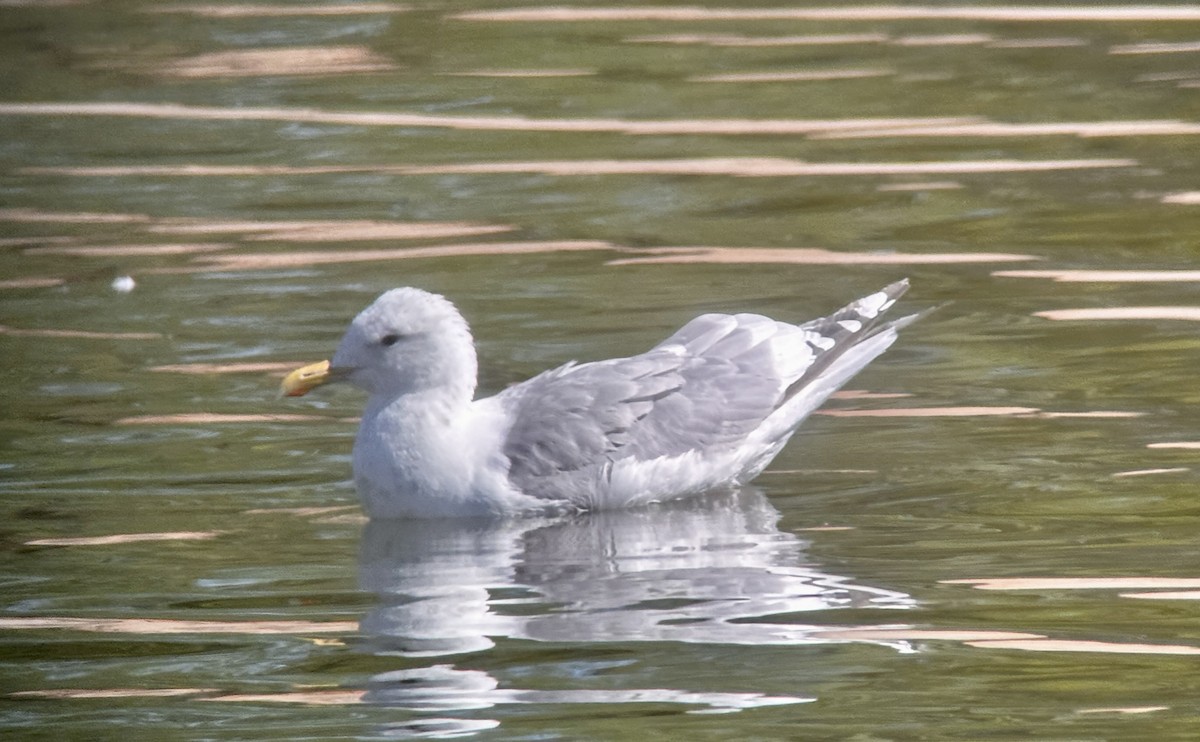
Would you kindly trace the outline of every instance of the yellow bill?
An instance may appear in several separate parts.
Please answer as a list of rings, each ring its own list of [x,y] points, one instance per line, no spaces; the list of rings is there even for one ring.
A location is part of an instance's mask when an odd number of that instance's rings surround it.
[[[317,387],[331,380],[330,363],[327,359],[319,362],[306,365],[291,372],[283,379],[281,386],[282,393],[287,396],[302,396]]]

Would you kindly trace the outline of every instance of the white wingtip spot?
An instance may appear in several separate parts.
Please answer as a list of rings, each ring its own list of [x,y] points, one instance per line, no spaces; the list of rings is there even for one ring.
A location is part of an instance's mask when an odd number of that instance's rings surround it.
[[[863,326],[862,322],[855,320],[840,320],[837,324],[847,331],[852,333],[859,332]]]
[[[832,348],[836,345],[836,341],[832,338],[816,335],[808,341],[813,346],[822,350],[828,350]]]
[[[874,318],[894,304],[894,299],[890,299],[888,295],[884,292],[877,292],[861,299],[856,304],[856,310],[864,317],[870,319]]]

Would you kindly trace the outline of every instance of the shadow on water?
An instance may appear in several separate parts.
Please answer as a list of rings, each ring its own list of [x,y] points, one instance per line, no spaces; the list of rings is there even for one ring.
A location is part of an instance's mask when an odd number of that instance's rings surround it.
[[[839,609],[899,609],[915,607],[915,600],[902,593],[853,583],[849,578],[825,573],[805,564],[804,541],[775,527],[780,515],[759,490],[746,491],[633,511],[596,513],[553,520],[371,522],[365,531],[360,560],[360,583],[380,601],[360,622],[369,653],[407,657],[445,657],[492,649],[498,639],[575,643],[680,642],[698,644],[794,646],[831,643],[819,634],[836,627],[767,622],[767,616]],[[601,690],[509,690],[484,671],[439,664],[375,675],[364,701],[419,710],[475,709],[513,703],[679,703],[712,712],[809,701],[814,699],[746,693],[698,693],[667,689]],[[906,651],[904,641],[876,641]]]

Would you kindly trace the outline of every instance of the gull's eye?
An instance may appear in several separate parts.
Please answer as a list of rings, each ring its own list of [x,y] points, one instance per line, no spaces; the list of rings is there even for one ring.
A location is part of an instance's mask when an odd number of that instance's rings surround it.
[[[379,343],[384,347],[391,347],[401,340],[404,336],[397,333],[390,333],[380,337]]]

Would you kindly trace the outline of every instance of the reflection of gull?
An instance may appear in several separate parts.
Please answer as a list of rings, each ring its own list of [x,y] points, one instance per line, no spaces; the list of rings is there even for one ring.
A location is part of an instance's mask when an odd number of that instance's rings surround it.
[[[554,520],[371,522],[364,535],[360,582],[381,601],[361,622],[372,652],[412,657],[446,655],[489,649],[497,638],[570,643],[673,642],[754,645],[800,645],[830,642],[818,634],[836,627],[777,622],[780,615],[841,609],[908,608],[915,603],[902,593],[864,586],[803,566],[803,541],[776,528],[777,512],[759,491],[746,491],[639,510],[587,514]],[[427,710],[532,702],[530,692],[499,689],[499,681],[484,673],[440,665],[375,676],[369,700]],[[803,700],[744,694],[708,694],[660,689],[605,693],[586,689],[537,693],[537,702],[605,703],[637,699],[704,705],[712,709],[730,709]]]
[[[693,320],[650,351],[632,357],[561,366],[486,399],[474,400],[478,369],[474,342],[463,315],[445,298],[409,287],[386,292],[352,321],[332,360],[299,368],[283,381],[284,392],[297,396],[327,381],[346,380],[370,393],[352,456],[355,480],[368,515],[375,518],[467,516],[615,509],[745,484],[762,472],[808,415],[895,341],[898,329],[914,317],[880,325],[880,319],[908,286],[903,280],[856,301],[829,316],[796,325],[753,314],[706,314]]]

